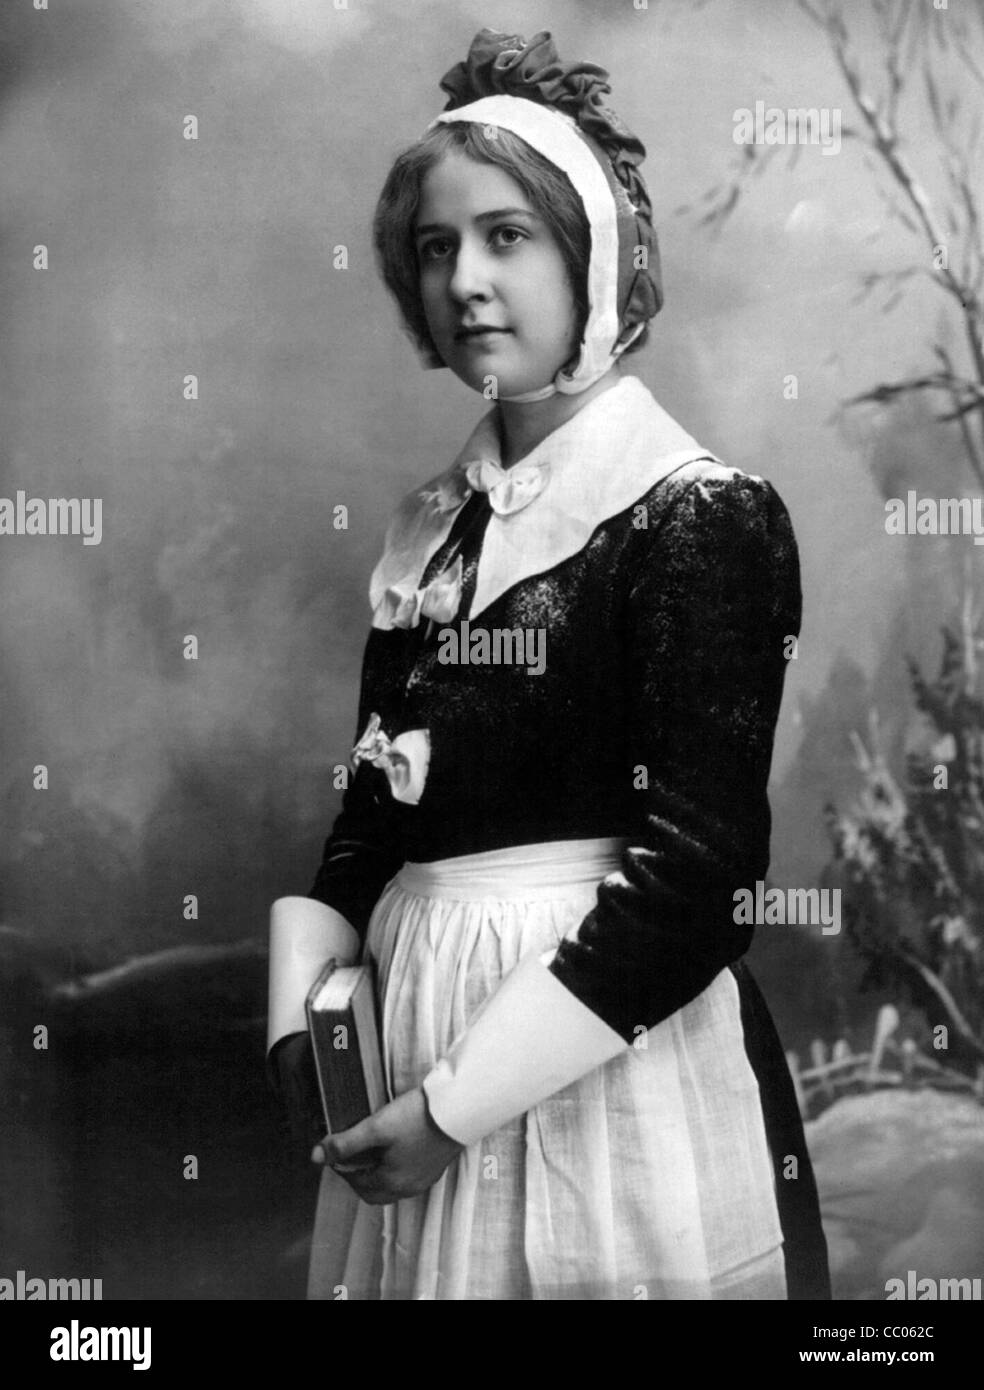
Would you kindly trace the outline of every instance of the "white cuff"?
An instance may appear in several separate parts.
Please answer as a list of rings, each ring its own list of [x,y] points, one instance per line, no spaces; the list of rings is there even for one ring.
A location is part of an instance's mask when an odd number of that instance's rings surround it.
[[[629,1048],[629,1044],[572,993],[546,968],[553,951],[541,956],[535,953],[526,956],[509,972],[467,1028],[422,1082],[432,1118],[447,1135],[468,1146]]]
[[[360,947],[358,934],[340,913],[315,899],[297,896],[279,898],[272,904],[270,914],[269,981],[269,1006],[267,1040],[267,1053],[283,1036],[308,1029],[304,1001],[321,968],[334,956],[341,964],[355,963]]]

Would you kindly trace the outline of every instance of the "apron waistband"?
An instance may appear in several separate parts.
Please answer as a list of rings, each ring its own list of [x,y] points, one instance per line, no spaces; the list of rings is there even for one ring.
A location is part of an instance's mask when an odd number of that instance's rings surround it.
[[[615,837],[532,843],[425,863],[405,862],[393,881],[406,891],[421,896],[465,900],[550,898],[576,887],[593,885],[620,868],[622,853],[629,843],[628,839]]]

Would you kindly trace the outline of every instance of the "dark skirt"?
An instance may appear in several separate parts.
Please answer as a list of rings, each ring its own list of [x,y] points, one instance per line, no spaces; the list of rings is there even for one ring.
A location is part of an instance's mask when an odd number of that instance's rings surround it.
[[[767,1137],[773,1161],[779,1216],[783,1232],[787,1288],[789,1300],[831,1300],[831,1292],[826,1242],[822,1227],[817,1188],[795,1092],[782,1046],[766,1002],[747,964],[741,960],[730,967],[738,983],[746,1052],[758,1081]]]

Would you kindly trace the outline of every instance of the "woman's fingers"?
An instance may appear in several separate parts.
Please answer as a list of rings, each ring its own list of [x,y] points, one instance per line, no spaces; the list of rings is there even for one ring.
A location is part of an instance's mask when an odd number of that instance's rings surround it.
[[[347,1173],[341,1169],[335,1168],[340,1175],[364,1202],[371,1205],[379,1205],[393,1203],[410,1196],[416,1195],[417,1190],[403,1186],[398,1186],[375,1169]]]

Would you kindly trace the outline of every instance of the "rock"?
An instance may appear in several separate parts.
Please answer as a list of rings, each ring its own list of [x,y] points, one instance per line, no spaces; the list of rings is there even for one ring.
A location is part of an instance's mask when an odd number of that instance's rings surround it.
[[[984,1274],[984,1110],[973,1098],[926,1089],[918,1091],[884,1090],[842,1099],[805,1127],[815,1168],[830,1254],[834,1298],[884,1300],[886,1280],[915,1269],[921,1278],[980,1277]]]

